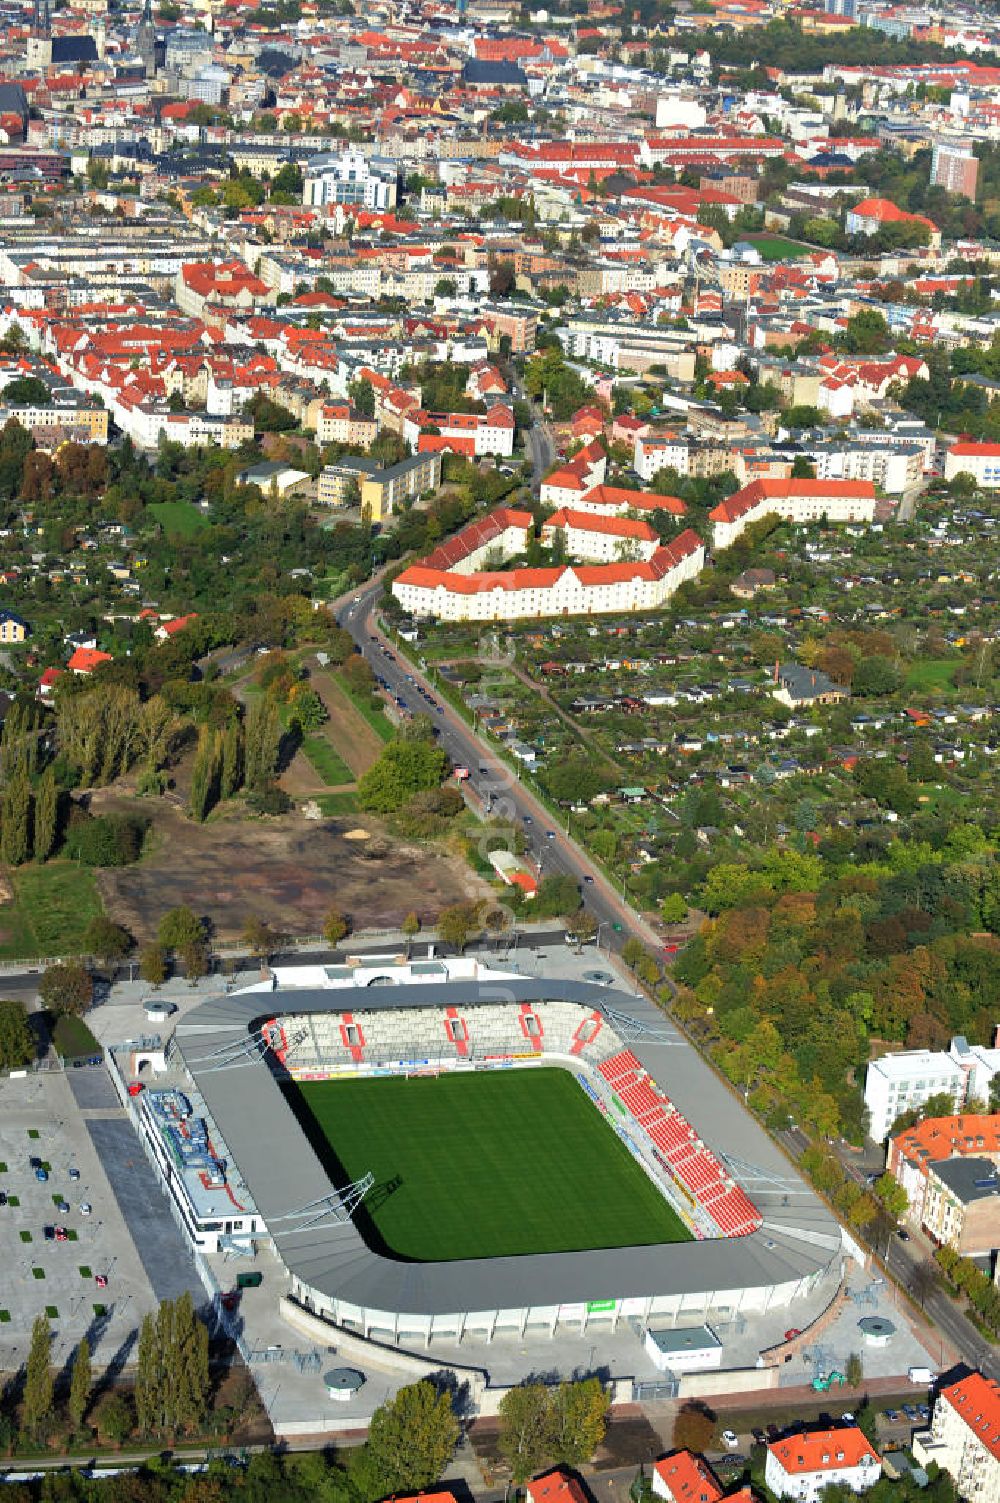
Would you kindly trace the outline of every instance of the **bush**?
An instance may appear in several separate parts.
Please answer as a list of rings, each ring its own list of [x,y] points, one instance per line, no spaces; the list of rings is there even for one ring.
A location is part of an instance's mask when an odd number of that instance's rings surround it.
[[[141,854],[143,841],[149,822],[134,816],[114,815],[91,817],[78,807],[72,813],[64,847],[64,855],[90,867],[120,867],[137,861]]]
[[[272,785],[261,790],[249,793],[246,797],[246,806],[251,812],[262,815],[280,815],[288,812],[293,806],[293,801],[283,789]]]

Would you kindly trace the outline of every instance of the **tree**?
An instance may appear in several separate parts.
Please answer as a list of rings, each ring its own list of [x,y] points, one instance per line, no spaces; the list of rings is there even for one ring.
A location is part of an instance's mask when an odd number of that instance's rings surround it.
[[[561,1383],[552,1398],[550,1427],[552,1455],[555,1461],[575,1468],[590,1461],[604,1438],[610,1399],[601,1381],[596,1376],[582,1381]]]
[[[624,942],[622,948],[622,961],[634,971],[645,955],[645,948],[640,940],[634,936],[629,936]]]
[[[36,787],[34,807],[33,851],[36,861],[45,861],[53,851],[57,835],[59,792],[53,769],[50,765],[42,775]]]
[[[331,946],[335,946],[350,933],[349,921],[341,911],[332,907],[327,913],[324,919],[323,930],[324,937]]]
[[[204,725],[201,729],[193,770],[189,799],[189,813],[198,822],[204,822],[217,796],[221,758],[216,734],[210,726]]]
[[[126,1396],[118,1393],[111,1393],[103,1399],[95,1416],[98,1428],[101,1434],[114,1444],[119,1446],[131,1435],[135,1425],[135,1417],[132,1405]]]
[[[597,932],[597,924],[592,914],[582,907],[566,920],[566,933],[572,937],[579,947],[592,940]]]
[[[195,1313],[190,1293],[186,1292],[177,1299],[162,1301],[155,1317],[147,1314],[140,1329],[135,1387],[135,1399],[138,1421],[143,1432],[163,1435],[192,1431],[201,1425],[206,1413],[210,1385],[207,1328]]]
[[[394,1398],[376,1410],[370,1421],[362,1474],[367,1485],[376,1487],[372,1496],[381,1497],[403,1492],[411,1494],[430,1487],[440,1478],[452,1456],[460,1430],[449,1395],[439,1391],[427,1380],[401,1388]]]
[[[418,914],[414,911],[410,911],[405,916],[402,922],[401,929],[407,941],[408,954],[412,941],[419,932],[421,927],[421,922]]]
[[[848,1357],[845,1369],[846,1382],[850,1388],[858,1388],[864,1380],[864,1367],[862,1355],[853,1351]]]
[[[501,1453],[511,1468],[512,1479],[518,1486],[540,1469],[550,1454],[551,1419],[549,1393],[543,1384],[527,1382],[508,1390],[501,1401],[498,1410],[500,1422],[499,1447]]]
[[[84,946],[93,955],[107,964],[124,958],[132,948],[134,942],[130,933],[123,927],[104,915],[97,915],[88,924],[83,937]]]
[[[250,915],[245,922],[242,934],[243,941],[252,955],[264,959],[280,946],[281,936],[272,927],[255,915]]]
[[[0,800],[0,857],[7,865],[18,866],[27,861],[31,853],[31,787],[27,772],[20,766],[10,778]]]
[[[413,740],[399,738],[388,743],[379,758],[358,780],[358,797],[362,808],[378,813],[388,813],[400,809],[414,793],[439,786],[447,770],[448,762],[446,754],[432,742],[423,739]]]
[[[189,983],[194,983],[206,974],[208,969],[208,961],[204,943],[192,941],[181,947],[178,953],[178,957],[183,967],[186,978]]]
[[[87,1340],[83,1338],[77,1346],[73,1361],[67,1407],[69,1418],[74,1430],[78,1431],[82,1426],[90,1399],[92,1380],[92,1370],[90,1350]]]
[[[0,1000],[0,1070],[6,1071],[20,1069],[31,1063],[35,1056],[35,1046],[24,1008],[20,1002],[15,1000]]]
[[[441,942],[462,952],[471,936],[479,927],[479,918],[476,904],[466,902],[453,905],[440,911],[435,926]]]
[[[277,707],[269,696],[262,696],[251,704],[246,717],[244,739],[244,781],[249,791],[260,791],[268,785],[276,771],[281,738],[281,728]]]
[[[139,956],[139,976],[147,984],[155,987],[161,985],[165,981],[167,973],[167,952],[165,947],[158,943],[151,943],[143,947]]]
[[[238,720],[232,719],[224,728],[221,738],[221,756],[219,770],[219,797],[224,800],[232,797],[239,788],[243,773],[243,737],[242,726]]]
[[[898,1221],[905,1216],[909,1203],[907,1193],[890,1172],[886,1171],[875,1184],[875,1192],[888,1212]]]
[[[51,1337],[48,1315],[40,1314],[33,1323],[25,1377],[22,1407],[23,1428],[34,1441],[41,1438],[44,1426],[51,1413],[54,1390],[54,1376],[51,1365]]]
[[[668,924],[675,924],[684,922],[687,918],[688,906],[682,895],[678,893],[671,893],[666,896],[661,905],[660,915],[663,921]]]
[[[46,1009],[55,1014],[70,1014],[79,1016],[87,1010],[91,1004],[93,995],[93,984],[89,971],[80,961],[66,961],[50,966],[42,975],[38,988],[41,1001]]]
[[[205,938],[205,928],[202,920],[196,916],[188,906],[181,905],[170,910],[162,917],[158,926],[158,943],[169,951],[180,951],[192,945],[203,945]]]
[[[702,1454],[711,1447],[716,1431],[716,1417],[712,1411],[700,1401],[690,1400],[681,1407],[674,1420],[672,1440],[674,1448],[689,1450],[696,1454]]]

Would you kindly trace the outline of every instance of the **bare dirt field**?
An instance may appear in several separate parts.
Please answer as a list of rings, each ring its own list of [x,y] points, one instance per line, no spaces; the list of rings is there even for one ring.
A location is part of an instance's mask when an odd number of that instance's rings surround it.
[[[325,914],[334,906],[346,914],[354,927],[393,928],[414,908],[424,922],[431,923],[441,908],[461,900],[477,889],[477,880],[460,859],[414,845],[385,841],[380,823],[366,816],[311,821],[296,813],[274,819],[252,820],[241,814],[222,814],[196,826],[172,802],[135,800],[109,790],[94,797],[94,813],[140,809],[155,820],[150,853],[138,865],[96,872],[98,888],[108,914],[128,927],[140,943],[153,938],[161,915],[181,903],[209,919],[218,938],[238,937],[248,917],[254,914],[284,934],[319,934]],[[370,832],[371,841],[355,837],[358,830]]]
[[[334,749],[358,778],[379,758],[384,743],[351,701],[348,695],[332,675],[320,669],[313,668],[310,673],[309,684],[323,700],[331,718],[321,729]]]

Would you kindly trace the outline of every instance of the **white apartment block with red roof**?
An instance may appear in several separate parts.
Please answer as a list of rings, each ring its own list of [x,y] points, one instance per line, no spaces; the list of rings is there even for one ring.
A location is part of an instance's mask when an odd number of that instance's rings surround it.
[[[713,527],[713,541],[716,549],[725,549],[732,545],[749,525],[770,515],[797,524],[817,521],[871,523],[874,518],[875,488],[870,481],[791,479],[761,479],[752,482],[717,505],[708,515]]]
[[[647,522],[626,517],[595,514],[564,508],[551,515],[541,527],[541,542],[551,548],[557,533],[562,533],[566,554],[598,562],[609,562],[651,558],[660,546],[659,534]]]
[[[422,409],[412,409],[403,417],[401,437],[415,450],[422,452],[444,449],[478,458],[486,456],[509,457],[513,454],[515,425],[512,409],[501,403],[495,403],[486,414],[444,413],[429,412]]]
[[[968,441],[958,441],[945,452],[944,477],[947,482],[961,475],[967,475],[974,479],[976,485],[984,489],[1000,489],[1000,444]]]
[[[394,582],[391,590],[403,608],[415,615],[447,621],[492,621],[644,611],[660,608],[686,581],[697,576],[703,567],[705,550],[701,540],[690,528],[670,543],[656,549],[648,559],[596,564],[583,564],[465,573],[453,565],[445,569],[431,563],[442,550],[403,571]]]
[[[970,1503],[995,1503],[1000,1497],[1000,1386],[980,1373],[973,1373],[940,1391],[935,1401],[930,1430],[913,1436],[913,1456],[921,1466],[934,1461],[952,1477],[960,1497]]]
[[[830,1484],[844,1484],[856,1493],[863,1494],[875,1486],[881,1475],[881,1459],[857,1425],[846,1425],[840,1428],[793,1435],[768,1444],[764,1479],[767,1486],[776,1497],[795,1499],[799,1503],[815,1503]]]

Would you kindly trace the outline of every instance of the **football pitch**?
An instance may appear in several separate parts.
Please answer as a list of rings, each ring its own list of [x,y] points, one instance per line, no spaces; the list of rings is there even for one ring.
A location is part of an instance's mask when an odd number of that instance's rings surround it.
[[[404,1261],[441,1261],[688,1241],[683,1223],[569,1073],[556,1067],[475,1073],[298,1083],[289,1089],[297,1115],[326,1168],[339,1184],[372,1172],[376,1182],[355,1218],[362,1234],[374,1249]]]

